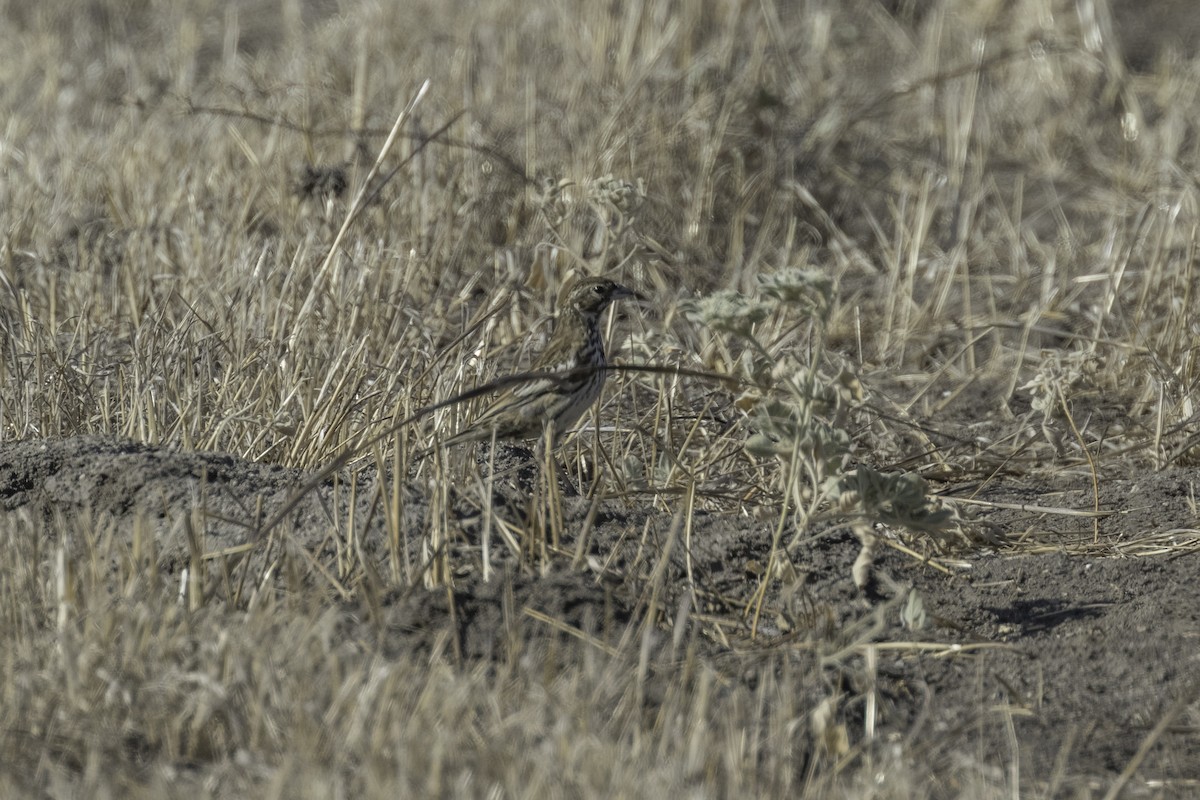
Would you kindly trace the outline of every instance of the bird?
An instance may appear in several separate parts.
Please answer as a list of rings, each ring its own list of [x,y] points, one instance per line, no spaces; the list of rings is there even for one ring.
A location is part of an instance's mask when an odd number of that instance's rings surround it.
[[[463,430],[442,443],[447,446],[498,439],[525,440],[544,437],[551,438],[557,433],[568,430],[598,399],[605,381],[608,364],[599,323],[600,317],[613,301],[628,298],[642,299],[638,293],[607,278],[584,278],[571,287],[557,315],[550,340],[531,366],[529,380],[511,384]],[[550,447],[553,442],[543,441],[541,446]]]

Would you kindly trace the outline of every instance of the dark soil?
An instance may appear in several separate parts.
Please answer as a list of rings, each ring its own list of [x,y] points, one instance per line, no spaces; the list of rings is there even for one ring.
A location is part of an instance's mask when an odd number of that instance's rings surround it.
[[[973,548],[926,562],[884,546],[876,563],[883,596],[867,599],[849,578],[859,542],[843,530],[830,530],[801,544],[792,556],[804,585],[789,594],[773,583],[755,636],[743,612],[768,558],[773,518],[696,513],[689,540],[672,533],[672,515],[651,511],[639,499],[602,501],[589,527],[587,501],[568,497],[563,554],[544,575],[501,559],[490,583],[480,579],[477,519],[462,515],[452,588],[392,590],[381,609],[348,608],[345,634],[374,642],[381,652],[437,652],[462,663],[509,668],[530,636],[565,637],[538,614],[616,647],[631,623],[652,610],[661,618],[664,648],[687,596],[689,568],[697,595],[689,637],[702,656],[747,681],[765,652],[821,665],[827,681],[840,685],[852,738],[863,736],[864,644],[876,644],[877,737],[883,742],[901,739],[950,772],[963,753],[998,770],[1019,764],[1021,784],[1105,787],[1125,769],[1158,723],[1183,710],[1155,739],[1137,772],[1142,785],[1158,776],[1200,781],[1200,745],[1194,712],[1200,663],[1200,537],[1195,536],[1194,475],[1182,469],[1111,476],[1100,482],[1102,517],[1056,515],[1036,507],[1091,509],[1090,475],[1082,470],[1050,474],[1039,482],[997,482],[979,499],[1025,506],[983,512],[1005,546]],[[0,444],[0,503],[47,515],[88,513],[119,530],[129,530],[135,514],[159,527],[161,560],[168,568],[188,559],[183,519],[201,519],[208,552],[254,540],[258,521],[275,515],[310,475],[212,453],[181,452],[111,439],[89,438]],[[327,556],[333,520],[349,507],[347,487],[331,479],[313,490],[286,517],[290,540],[320,559]],[[370,485],[356,491],[363,546],[382,574],[386,557],[380,515],[370,516]],[[926,624],[918,630],[901,622],[901,609],[912,587],[923,602]],[[419,533],[425,508],[414,492],[406,520]],[[588,537],[571,567],[580,529]],[[656,570],[669,547],[668,569]]]

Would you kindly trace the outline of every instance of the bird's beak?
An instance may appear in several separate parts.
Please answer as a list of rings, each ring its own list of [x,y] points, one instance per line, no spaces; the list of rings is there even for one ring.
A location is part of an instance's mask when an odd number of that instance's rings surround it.
[[[646,296],[629,288],[622,285],[618,285],[617,292],[614,296],[617,299],[631,298],[640,301],[644,301],[648,299]]]

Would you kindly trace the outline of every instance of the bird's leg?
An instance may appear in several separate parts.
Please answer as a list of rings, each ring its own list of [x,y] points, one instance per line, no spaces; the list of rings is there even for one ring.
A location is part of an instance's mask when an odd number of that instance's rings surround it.
[[[536,458],[538,465],[538,476],[528,515],[530,535],[529,557],[539,556],[543,566],[548,564],[547,545],[555,549],[559,546],[560,535],[563,525],[561,494],[557,478],[557,462],[554,457],[555,426],[552,420],[546,423],[536,449]]]
[[[550,462],[554,468],[555,475],[562,488],[562,494],[569,497],[578,497],[580,494],[579,488],[575,485],[565,464],[552,453],[550,456]]]

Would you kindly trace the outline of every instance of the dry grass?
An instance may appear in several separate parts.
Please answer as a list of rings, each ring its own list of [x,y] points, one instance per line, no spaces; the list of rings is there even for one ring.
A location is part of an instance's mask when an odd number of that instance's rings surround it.
[[[148,3],[137,12],[103,1],[4,6],[0,37],[0,222],[0,427],[6,440],[104,432],[316,470],[349,453],[349,472],[386,472],[392,572],[360,562],[338,577],[357,594],[346,606],[333,591],[261,593],[248,603],[177,603],[179,589],[81,519],[4,518],[0,618],[0,793],[89,796],[662,796],[908,796],[951,792],[929,764],[839,748],[840,723],[822,730],[798,687],[821,681],[781,654],[765,655],[755,687],[736,682],[690,650],[668,653],[636,639],[618,652],[533,648],[512,664],[459,669],[441,654],[385,653],[378,639],[344,636],[344,625],[386,592],[430,580],[400,566],[400,536],[424,537],[423,564],[437,555],[438,519],[452,500],[430,489],[430,531],[399,531],[401,484],[436,487],[478,471],[456,450],[406,469],[407,459],[469,420],[471,402],[446,406],[401,427],[396,422],[529,362],[514,346],[543,331],[559,290],[578,273],[609,271],[653,299],[613,320],[610,342],[620,361],[731,375],[725,384],[682,375],[628,372],[609,384],[599,436],[577,436],[563,457],[592,492],[673,512],[681,495],[699,509],[777,519],[779,545],[832,517],[912,522],[864,489],[837,484],[853,455],[886,472],[898,465],[950,482],[1056,465],[1102,475],[1110,458],[1159,466],[1191,459],[1192,390],[1200,376],[1193,348],[1198,70],[1194,61],[1166,60],[1149,76],[1126,75],[1110,36],[1097,35],[1071,2],[1025,0],[1009,11],[984,3],[877,4],[607,3],[448,4],[308,3]],[[762,302],[761,280],[793,268],[813,268],[829,283],[827,303],[769,303],[758,326],[738,334],[685,302],[729,291]],[[771,401],[800,431],[751,456],[743,448]],[[955,793],[1000,796],[1010,776],[959,763]],[[426,78],[431,82],[374,181],[366,180],[392,124]],[[330,247],[362,188],[368,199],[335,250]],[[976,414],[1004,409],[1008,421],[983,424]]]

